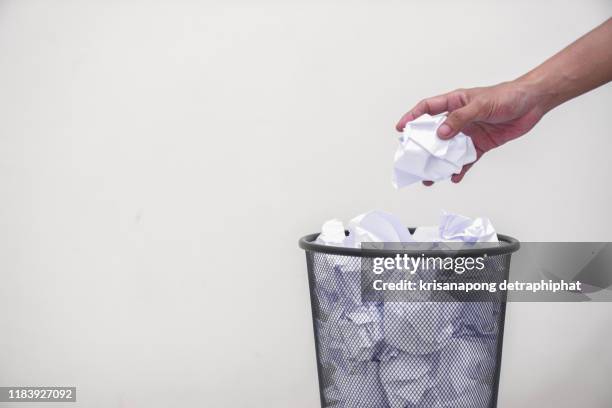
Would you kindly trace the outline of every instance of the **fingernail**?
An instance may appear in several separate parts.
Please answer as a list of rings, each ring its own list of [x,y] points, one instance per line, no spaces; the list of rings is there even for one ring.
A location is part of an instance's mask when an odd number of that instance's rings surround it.
[[[438,128],[437,133],[439,137],[446,137],[450,135],[452,131],[451,127],[446,124],[443,124]]]

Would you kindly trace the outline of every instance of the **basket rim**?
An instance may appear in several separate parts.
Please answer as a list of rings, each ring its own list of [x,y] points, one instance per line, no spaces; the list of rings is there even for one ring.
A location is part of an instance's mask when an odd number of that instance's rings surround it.
[[[482,247],[474,248],[466,248],[449,250],[447,249],[383,249],[355,248],[326,245],[315,242],[320,233],[312,233],[299,238],[298,246],[308,252],[316,252],[328,254],[362,257],[386,257],[398,254],[402,254],[417,256],[454,256],[452,257],[467,256],[486,255],[488,256],[510,254],[516,252],[520,247],[520,243],[516,238],[502,234],[496,234],[500,243],[477,243]],[[483,244],[491,244],[491,247],[483,247]],[[412,232],[415,228],[408,228]]]

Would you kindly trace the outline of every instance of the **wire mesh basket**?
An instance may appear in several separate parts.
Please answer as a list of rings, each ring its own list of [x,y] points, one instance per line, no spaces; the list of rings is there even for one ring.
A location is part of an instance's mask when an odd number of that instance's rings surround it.
[[[314,330],[321,405],[325,408],[496,408],[500,372],[505,315],[505,293],[447,298],[443,301],[389,301],[385,299],[362,301],[362,271],[364,258],[394,256],[398,251],[382,249],[368,250],[321,245],[315,242],[318,234],[311,234],[300,239],[299,244],[306,254]],[[495,282],[508,279],[511,254],[520,247],[516,239],[498,234],[500,243],[493,248],[456,251],[455,256],[470,255],[484,255],[486,260],[484,269],[478,273]],[[410,256],[422,256],[424,251],[404,250]],[[436,250],[429,250],[428,256],[436,255]],[[432,271],[431,280],[440,271]]]

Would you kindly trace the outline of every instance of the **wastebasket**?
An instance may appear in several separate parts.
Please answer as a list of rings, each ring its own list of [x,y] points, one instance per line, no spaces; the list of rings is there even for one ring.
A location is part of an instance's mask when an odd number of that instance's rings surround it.
[[[327,408],[492,408],[497,406],[497,402],[504,327],[506,295],[503,291],[485,299],[453,298],[457,301],[428,302],[362,301],[361,282],[363,260],[381,257],[392,257],[399,253],[411,256],[448,256],[443,250],[389,249],[371,249],[336,247],[316,243],[317,233],[301,237],[298,244],[306,253],[316,351],[321,407]],[[479,275],[495,281],[508,280],[511,253],[519,249],[519,242],[511,237],[498,234],[499,244],[489,248],[473,248],[456,250],[453,257],[482,255],[485,260],[484,269],[478,271]]]

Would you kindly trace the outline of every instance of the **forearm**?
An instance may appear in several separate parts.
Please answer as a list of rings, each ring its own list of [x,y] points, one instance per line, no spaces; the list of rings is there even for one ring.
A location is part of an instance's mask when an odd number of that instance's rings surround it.
[[[543,111],[547,112],[557,106],[573,98],[600,86],[612,80],[612,18],[611,18],[564,49],[528,73],[516,80],[533,90]]]

